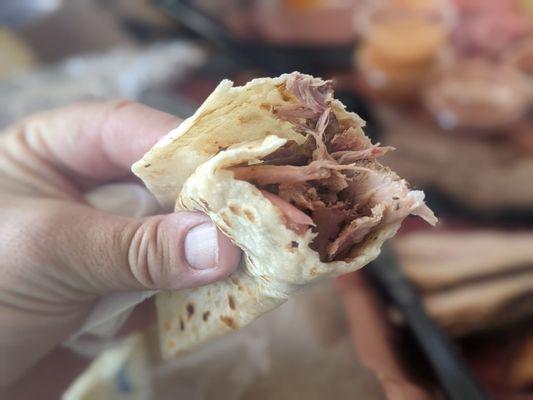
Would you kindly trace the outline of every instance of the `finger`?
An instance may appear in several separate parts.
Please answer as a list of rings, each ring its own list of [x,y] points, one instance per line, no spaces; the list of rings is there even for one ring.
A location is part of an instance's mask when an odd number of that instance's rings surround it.
[[[130,174],[131,164],[135,162],[163,136],[178,125],[181,120],[171,115],[134,102],[126,101],[111,101],[109,102],[88,102],[46,112],[30,117],[15,129],[23,136],[28,149],[69,175],[101,181],[109,181]]]
[[[204,285],[227,276],[235,270],[240,261],[241,252],[226,236],[221,233],[206,215],[199,213],[178,213],[154,216],[140,220],[110,215],[79,204],[66,205],[62,204],[48,208],[46,222],[38,224],[49,227],[50,233],[41,232],[40,237],[45,239],[42,245],[47,249],[56,265],[63,266],[62,279],[70,279],[71,287],[83,287],[88,293],[103,294],[119,290],[180,289]]]

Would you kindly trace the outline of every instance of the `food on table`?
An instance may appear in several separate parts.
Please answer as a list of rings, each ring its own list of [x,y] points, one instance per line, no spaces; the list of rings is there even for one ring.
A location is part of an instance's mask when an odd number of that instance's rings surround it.
[[[198,289],[161,293],[157,297],[163,355],[170,357],[212,338],[246,325],[262,314],[280,305],[296,290],[323,277],[340,275],[361,268],[376,257],[383,242],[394,234],[407,214],[416,214],[433,224],[437,220],[423,201],[423,192],[409,189],[407,183],[375,159],[391,149],[372,143],[361,131],[364,123],[356,114],[346,111],[342,103],[334,99],[331,82],[294,72],[275,78],[256,79],[242,87],[234,87],[231,81],[223,81],[194,115],[165,137],[132,168],[165,207],[206,212],[224,233],[243,249],[244,255],[240,268],[225,280]]]

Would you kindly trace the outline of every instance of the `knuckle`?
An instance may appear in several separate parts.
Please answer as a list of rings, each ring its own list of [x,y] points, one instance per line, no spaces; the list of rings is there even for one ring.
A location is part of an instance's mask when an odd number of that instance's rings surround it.
[[[153,288],[160,287],[165,280],[165,266],[168,265],[169,253],[169,242],[162,227],[163,218],[157,217],[153,217],[141,222],[134,222],[130,228],[126,238],[127,242],[127,257],[126,264],[132,276],[144,286]]]

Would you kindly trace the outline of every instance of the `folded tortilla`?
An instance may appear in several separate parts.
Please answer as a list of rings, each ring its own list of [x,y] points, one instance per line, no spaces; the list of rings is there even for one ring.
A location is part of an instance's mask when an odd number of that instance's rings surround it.
[[[87,369],[77,377],[61,397],[62,400],[149,400],[153,398],[150,374],[150,366],[146,346],[146,337],[139,333],[134,333],[106,350],[93,360]]]
[[[333,98],[331,82],[295,72],[275,78],[256,79],[241,87],[234,87],[231,81],[223,80],[195,114],[161,140],[132,168],[165,207],[205,212],[226,235],[243,250],[244,255],[238,270],[225,280],[195,289],[157,294],[157,303],[162,353],[168,359],[213,338],[246,325],[262,314],[280,305],[294,292],[316,280],[357,270],[376,258],[384,241],[394,235],[405,217],[410,214],[418,215],[434,225],[436,218],[423,202],[424,192],[411,190],[406,182],[377,162],[376,158],[391,149],[370,142],[363,132],[364,121]]]

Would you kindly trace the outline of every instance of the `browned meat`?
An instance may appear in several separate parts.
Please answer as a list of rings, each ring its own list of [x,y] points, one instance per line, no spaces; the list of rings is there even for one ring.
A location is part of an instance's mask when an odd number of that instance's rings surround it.
[[[325,205],[318,195],[316,188],[312,187],[305,183],[301,183],[297,184],[279,184],[278,195],[285,200],[302,210],[313,210],[318,207],[324,207]]]
[[[333,152],[346,150],[347,151],[351,151],[367,149],[373,145],[370,140],[359,132],[353,127],[349,127],[348,129],[339,132],[331,139],[330,146],[330,150]]]
[[[332,203],[336,201],[338,193],[345,189],[349,186],[347,176],[339,171],[335,170],[331,170],[330,176],[325,179],[323,179],[316,183],[319,189],[325,198],[329,194],[333,196],[333,200],[329,199],[328,203]]]
[[[275,195],[266,191],[261,191],[263,195],[277,207],[281,212],[284,218],[286,226],[294,231],[298,233],[304,233],[309,227],[315,225],[312,219],[307,215],[295,207],[278,196]]]
[[[362,241],[367,236],[369,232],[381,222],[379,217],[375,216],[366,216],[354,219],[340,232],[337,238],[332,241],[327,248],[326,254],[323,256],[328,262],[344,255],[356,244]]]
[[[334,113],[332,112],[329,116],[328,124],[326,126],[324,130],[324,139],[326,143],[330,143],[334,137],[340,130],[341,129],[338,121]]]
[[[324,184],[328,185],[326,178],[338,179],[334,184],[336,187],[343,188],[347,187],[346,178],[336,171],[349,170],[366,170],[365,168],[353,165],[341,165],[331,160],[319,160],[317,161],[312,161],[307,165],[302,166],[282,165],[272,165],[260,164],[248,166],[240,166],[231,168],[236,179],[253,181],[261,185],[266,185],[284,183],[291,183],[304,182],[312,180],[323,180]]]
[[[313,110],[299,105],[285,105],[283,106],[278,106],[273,109],[274,114],[278,116],[279,118],[290,122],[294,124],[304,126],[306,120],[312,119],[316,117],[317,113]]]
[[[248,166],[232,167],[235,178],[249,181],[259,186],[270,200],[282,210],[287,227],[300,234],[311,228],[317,234],[310,246],[319,253],[321,261],[343,260],[355,245],[363,241],[378,226],[399,221],[411,213],[420,216],[430,223],[436,223],[436,218],[423,202],[423,193],[409,190],[405,182],[386,169],[376,170],[365,167],[371,159],[382,155],[393,148],[375,145],[358,130],[337,119],[329,104],[332,98],[331,84],[292,73],[284,88],[301,102],[294,106],[277,107],[275,114],[280,118],[295,124],[297,129],[308,136],[301,146],[291,141],[264,159],[264,163]]]
[[[281,183],[292,183],[305,182],[311,180],[326,178],[330,176],[330,171],[323,167],[323,163],[317,161],[304,166],[297,166],[285,165],[281,166],[275,165],[256,165],[241,167],[235,167],[231,169],[234,173],[235,178],[238,179],[257,182],[260,185],[265,185]]]
[[[390,146],[380,147],[379,143],[368,148],[360,150],[352,150],[340,151],[332,153],[332,157],[342,164],[352,163],[356,161],[366,159],[370,159],[382,156],[389,151],[394,150],[394,148]]]
[[[312,213],[312,218],[316,225],[317,235],[312,244],[312,248],[322,255],[327,254],[328,248],[332,242],[334,242],[346,221],[350,216],[350,210],[345,208],[343,203],[330,207],[325,206],[317,207]]]
[[[317,113],[321,113],[328,109],[329,103],[331,101],[333,93],[332,85],[330,81],[324,82],[318,79],[310,79],[299,74],[291,74],[286,82],[286,89],[296,97],[303,106]]]
[[[264,164],[271,165],[290,165],[299,166],[307,164],[312,155],[315,145],[313,137],[309,137],[302,145],[298,144],[294,141],[289,141],[283,146],[264,158]]]

